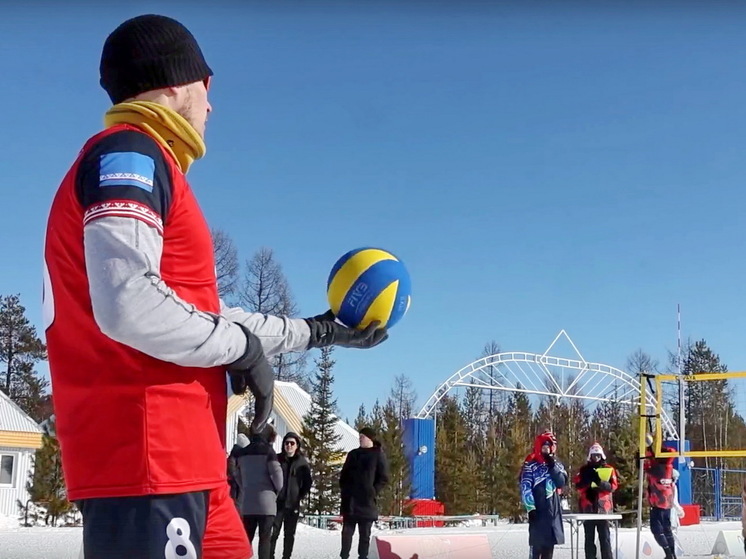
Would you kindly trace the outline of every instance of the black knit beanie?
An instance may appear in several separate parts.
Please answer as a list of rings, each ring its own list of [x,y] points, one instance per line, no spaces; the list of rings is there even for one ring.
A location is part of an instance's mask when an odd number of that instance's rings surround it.
[[[104,44],[100,65],[100,84],[110,96],[112,103],[116,104],[141,93],[161,88],[182,85],[207,79],[214,74],[207,64],[196,40],[186,27],[173,19],[158,15],[142,15],[124,22],[108,36]]]
[[[294,439],[296,442],[296,448],[300,449],[301,445],[301,440],[298,434],[297,434],[293,432],[287,432],[283,439],[283,445],[284,447],[284,442],[290,439]]]
[[[377,434],[373,428],[369,427],[365,427],[361,429],[360,428],[359,434],[361,434],[365,436],[373,442],[377,442]]]

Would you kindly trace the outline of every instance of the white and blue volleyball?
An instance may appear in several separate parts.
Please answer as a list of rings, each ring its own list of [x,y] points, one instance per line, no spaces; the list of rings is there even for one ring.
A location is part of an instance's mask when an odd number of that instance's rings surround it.
[[[382,327],[391,328],[404,316],[409,307],[411,299],[411,281],[407,270],[401,260],[388,251],[377,248],[360,248],[344,254],[333,266],[327,282],[327,294],[330,307],[339,321],[350,327],[363,329],[374,321],[379,321]]]

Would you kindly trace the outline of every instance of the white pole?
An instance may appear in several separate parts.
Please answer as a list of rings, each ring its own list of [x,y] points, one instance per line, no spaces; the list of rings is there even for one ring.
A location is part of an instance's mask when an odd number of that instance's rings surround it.
[[[677,364],[679,379],[679,405],[680,409],[679,418],[679,457],[678,461],[680,466],[685,463],[684,449],[686,417],[685,404],[685,395],[684,382],[682,370],[681,343],[681,321],[680,304],[677,304],[677,323],[678,339]]]
[[[638,473],[638,497],[637,516],[636,547],[635,558],[640,559],[640,542],[642,526],[643,498],[643,486],[644,482],[643,461],[641,458],[638,462],[639,475]]]
[[[635,555],[635,559],[640,559],[640,544],[642,525],[643,499],[643,493],[644,475],[643,470],[644,450],[643,455],[639,455],[637,460],[638,472],[638,489],[636,542]],[[639,402],[640,416],[640,427],[644,425],[647,429],[647,423],[644,417],[646,414],[646,397],[645,384],[647,380],[644,373],[640,375],[640,398]],[[642,437],[644,436],[640,428],[638,446],[638,454],[642,445]]]

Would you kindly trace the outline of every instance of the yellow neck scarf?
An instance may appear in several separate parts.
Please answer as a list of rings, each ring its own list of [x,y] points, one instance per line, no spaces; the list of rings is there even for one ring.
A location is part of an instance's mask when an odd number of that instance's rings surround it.
[[[105,115],[104,120],[106,128],[120,124],[128,124],[139,128],[151,135],[173,155],[183,173],[186,174],[192,162],[204,156],[206,149],[204,141],[194,129],[183,117],[164,105],[147,101],[136,101],[117,104],[110,108]]]

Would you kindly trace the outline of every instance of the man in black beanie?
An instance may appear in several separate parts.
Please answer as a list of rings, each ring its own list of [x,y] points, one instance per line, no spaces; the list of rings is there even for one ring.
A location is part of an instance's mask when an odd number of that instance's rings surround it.
[[[352,546],[352,540],[356,527],[358,530],[358,559],[368,559],[371,531],[373,523],[378,519],[379,512],[377,502],[379,493],[389,481],[389,471],[387,461],[376,432],[370,426],[359,430],[360,447],[348,453],[340,475],[341,501],[341,514],[343,518],[343,523],[340,559],[348,559]]]
[[[252,553],[226,483],[225,425],[227,404],[226,371],[234,394],[252,393],[255,403],[254,432],[262,431],[272,410],[274,375],[267,356],[331,345],[369,349],[386,338],[386,332],[375,324],[362,331],[345,328],[329,313],[306,319],[268,316],[226,307],[219,299],[210,231],[186,177],[191,164],[205,154],[204,133],[211,107],[207,97],[213,73],[193,35],[178,21],[159,15],[144,15],[125,21],[107,37],[100,60],[100,82],[114,104],[104,117],[105,129],[87,141],[57,192],[49,216],[45,244],[44,315],[58,432],[69,498],[78,504],[84,520],[83,542],[85,559],[158,558],[247,559]],[[101,453],[97,450],[113,431],[118,433],[118,444]]]

